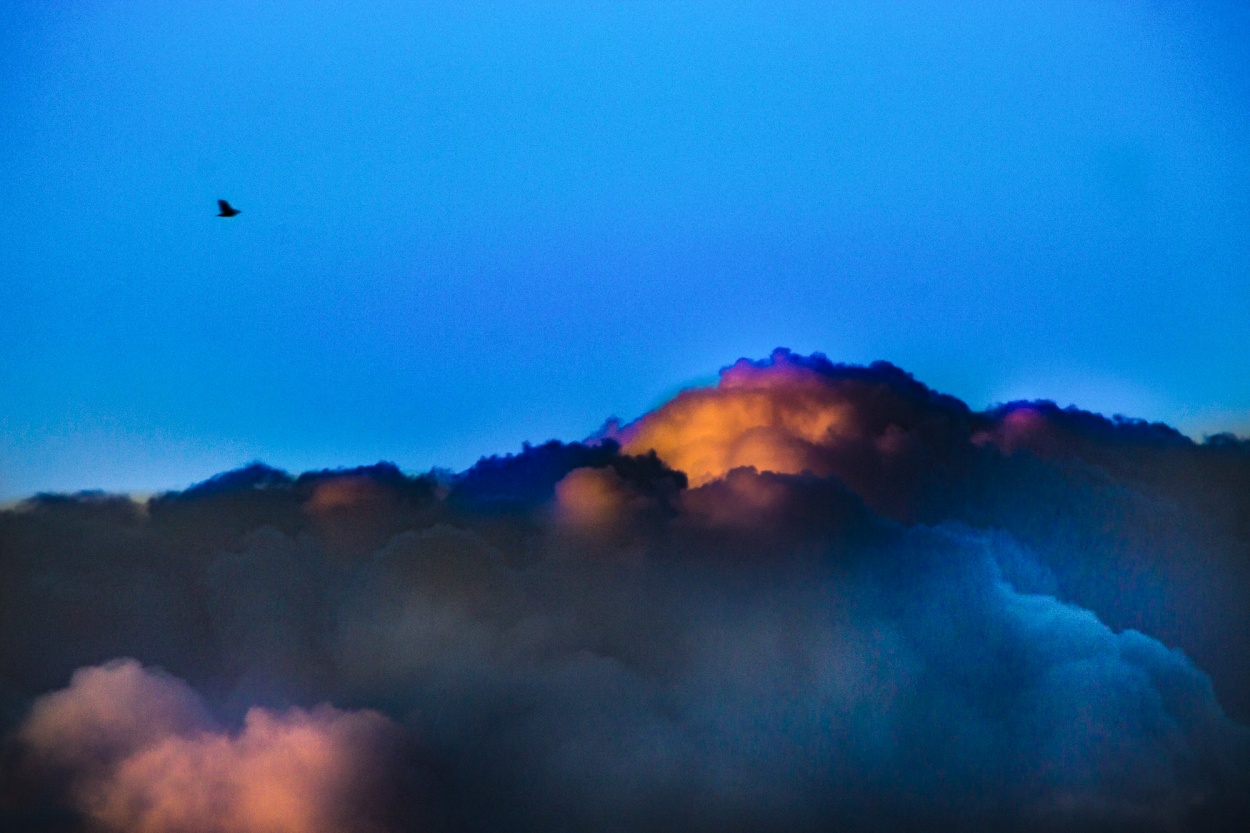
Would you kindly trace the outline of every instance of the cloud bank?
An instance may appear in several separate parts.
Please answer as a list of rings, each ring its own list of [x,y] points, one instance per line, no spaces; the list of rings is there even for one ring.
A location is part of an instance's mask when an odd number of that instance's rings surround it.
[[[18,735],[37,765],[66,776],[70,803],[87,818],[105,828],[143,833],[230,831],[241,833],[322,833],[383,830],[375,810],[376,795],[387,780],[388,757],[394,757],[396,728],[377,712],[343,712],[324,706],[308,711],[293,708],[278,714],[262,708],[249,709],[237,734],[216,730],[198,696],[181,681],[146,670],[134,660],[118,660],[76,671],[68,688],[37,699]]]
[[[975,412],[887,364],[853,367],[784,352],[725,369],[718,386],[685,392],[652,413],[585,443],[549,442],[454,473],[404,474],[390,464],[293,476],[258,464],[143,503],[108,495],[41,496],[0,514],[0,727],[9,737],[0,762],[0,821],[13,830],[366,830],[896,830],[900,829],[1239,830],[1250,818],[1245,786],[1250,778],[1250,444],[1225,435],[1198,445],[1167,427],[1026,402]]]

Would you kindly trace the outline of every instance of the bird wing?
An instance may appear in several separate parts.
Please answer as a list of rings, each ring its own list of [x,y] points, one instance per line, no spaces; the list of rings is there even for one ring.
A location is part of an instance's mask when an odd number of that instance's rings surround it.
[[[221,211],[226,212],[232,210],[232,208],[228,202],[222,198],[218,200],[219,207]]]

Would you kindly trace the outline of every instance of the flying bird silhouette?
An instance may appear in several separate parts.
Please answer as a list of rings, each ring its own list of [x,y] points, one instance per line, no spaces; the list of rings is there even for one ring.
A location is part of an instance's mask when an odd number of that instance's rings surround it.
[[[225,218],[233,217],[242,212],[232,207],[227,200],[219,199],[218,204],[220,208],[220,213],[216,216]]]

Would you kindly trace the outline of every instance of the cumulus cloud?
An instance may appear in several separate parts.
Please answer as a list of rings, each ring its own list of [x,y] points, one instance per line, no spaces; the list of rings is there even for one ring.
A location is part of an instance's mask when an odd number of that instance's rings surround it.
[[[12,829],[224,829],[797,831],[830,829],[1239,830],[1250,818],[1243,787],[1250,775],[1250,504],[1250,444],[1227,436],[1196,444],[1166,427],[1026,402],[976,412],[886,364],[852,367],[785,352],[725,369],[718,386],[686,392],[650,414],[586,443],[550,442],[482,460],[466,472],[405,475],[390,464],[293,476],[258,464],[140,504],[100,495],[38,497],[0,516],[0,716],[11,745],[0,756],[0,824]]]
[[[761,363],[743,359],[722,371],[717,386],[684,391],[666,404],[615,432],[627,454],[654,451],[663,461],[686,474],[694,487],[713,481],[740,467],[785,474],[809,472],[818,476],[838,476],[878,510],[899,517],[910,517],[921,500],[938,484],[962,477],[961,465],[966,463],[972,414],[961,401],[935,393],[894,366],[881,362],[868,367],[836,365],[821,356],[805,357],[780,349]]]
[[[1199,445],[1168,426],[1118,416],[1110,418],[1045,402],[1015,402],[977,413],[952,397],[936,393],[893,365],[850,366],[780,349],[763,361],[742,360],[723,370],[716,386],[685,391],[658,409],[608,433],[629,453],[655,452],[662,462],[687,474],[694,488],[684,505],[708,517],[748,519],[752,511],[746,488],[759,489],[756,481],[732,480],[735,467],[787,474],[804,472],[843,483],[876,513],[910,524],[956,521],[976,527],[1006,529],[1034,550],[1058,578],[1062,595],[1097,611],[1112,627],[1143,629],[1187,650],[1215,673],[1221,697],[1243,719],[1250,720],[1250,659],[1250,623],[1250,443],[1224,434]]]
[[[71,802],[84,816],[105,829],[138,833],[198,833],[218,830],[245,833],[330,833],[334,831],[380,831],[376,803],[397,745],[397,728],[376,711],[344,712],[325,706],[310,710],[292,709],[279,713],[256,707],[247,712],[241,730],[233,733],[215,728],[198,696],[182,681],[144,668],[135,660],[119,660],[75,672],[68,688],[38,698],[18,734],[37,765],[56,771],[66,779]]]
[[[1114,633],[1089,612],[1011,584],[1001,563],[1026,557],[1000,538],[956,529],[889,533],[876,541],[880,558],[850,563],[836,549],[808,563],[715,565],[663,544],[655,554],[667,563],[586,562],[511,567],[481,539],[448,529],[394,541],[376,586],[363,587],[337,647],[346,676],[439,717],[428,739],[447,750],[490,749],[496,753],[460,762],[465,780],[506,788],[476,795],[484,827],[506,824],[538,829],[561,823],[575,829],[810,829],[835,820],[844,828],[980,821],[1029,829],[1098,829],[1106,824],[1163,830],[1184,826],[1244,773],[1247,733],[1223,714],[1206,679],[1184,656],[1137,632]],[[450,693],[471,706],[448,708]],[[1028,578],[1023,564],[1006,568]]]

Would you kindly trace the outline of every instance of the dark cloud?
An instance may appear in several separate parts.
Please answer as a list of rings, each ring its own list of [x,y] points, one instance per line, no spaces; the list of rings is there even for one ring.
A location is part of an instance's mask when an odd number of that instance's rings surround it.
[[[976,413],[889,365],[850,367],[784,352],[726,369],[719,386],[692,392],[595,442],[532,446],[461,472],[408,476],[388,464],[294,476],[258,464],[143,503],[106,495],[41,496],[0,514],[0,726],[9,738],[0,763],[0,821],[12,829],[216,829],[509,830],[1237,830],[1250,819],[1244,787],[1250,775],[1250,601],[1250,444],[1227,436],[1196,444],[1166,427],[1025,402]],[[271,783],[290,811],[278,821],[254,814],[253,785]]]

